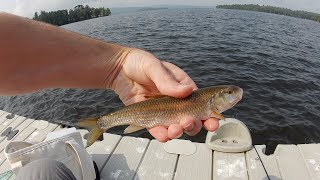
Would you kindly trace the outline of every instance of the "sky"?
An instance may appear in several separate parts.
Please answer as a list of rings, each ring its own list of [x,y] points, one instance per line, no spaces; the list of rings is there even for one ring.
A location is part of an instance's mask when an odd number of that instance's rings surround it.
[[[168,5],[182,5],[205,6],[214,6],[220,4],[251,4],[270,5],[275,6],[284,7],[296,10],[302,10],[320,13],[320,0],[173,0],[110,0],[0,0],[0,11],[3,11],[14,14],[27,17],[32,17],[35,12],[40,12],[40,10],[51,11],[61,9],[70,9],[79,4],[88,5],[92,7],[106,7],[110,8],[115,7],[143,7],[147,6]]]

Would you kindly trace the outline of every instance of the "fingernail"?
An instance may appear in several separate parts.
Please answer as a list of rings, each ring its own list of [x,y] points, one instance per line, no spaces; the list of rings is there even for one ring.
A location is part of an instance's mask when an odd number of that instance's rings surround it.
[[[189,87],[189,85],[181,84],[179,84],[178,87],[178,89],[184,89],[188,87]]]
[[[194,123],[192,123],[188,124],[188,125],[184,127],[185,131],[192,131],[194,128]]]
[[[181,137],[183,133],[182,131],[182,133],[175,137],[173,138],[176,139],[177,139]]]

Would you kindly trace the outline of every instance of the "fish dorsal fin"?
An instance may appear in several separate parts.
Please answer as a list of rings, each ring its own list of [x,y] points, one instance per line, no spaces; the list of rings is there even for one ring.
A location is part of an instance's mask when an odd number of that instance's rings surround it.
[[[125,134],[132,133],[142,129],[144,129],[144,127],[132,125],[131,125],[127,127],[124,131]]]
[[[163,95],[157,94],[159,95],[153,94],[155,95],[150,94],[152,95],[148,95],[144,96],[145,98],[150,99],[154,99],[158,98],[167,97],[167,95]]]

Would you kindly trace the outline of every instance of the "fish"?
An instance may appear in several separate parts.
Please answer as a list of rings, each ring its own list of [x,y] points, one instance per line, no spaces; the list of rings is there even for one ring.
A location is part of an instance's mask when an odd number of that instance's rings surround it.
[[[172,124],[179,124],[180,120],[186,117],[193,117],[196,121],[205,120],[212,117],[225,120],[221,113],[231,108],[242,99],[243,91],[240,87],[232,85],[221,85],[217,86],[207,87],[193,91],[190,95],[184,98],[178,98],[167,96],[157,97],[125,106],[116,111],[110,113],[103,116],[95,117],[82,120],[75,124],[79,127],[84,128],[89,130],[89,134],[87,138],[87,147],[91,146],[105,131],[112,127],[123,125],[129,125],[124,131],[124,133],[131,133],[146,128],[150,128],[158,126],[163,126],[167,127]]]

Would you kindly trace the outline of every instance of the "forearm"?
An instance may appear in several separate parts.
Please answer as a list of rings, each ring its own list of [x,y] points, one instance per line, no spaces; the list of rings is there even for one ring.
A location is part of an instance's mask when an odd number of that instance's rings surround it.
[[[126,55],[130,49],[89,38],[75,33],[69,32],[60,28],[46,24],[7,14],[0,13],[0,90],[0,94],[5,95],[12,95],[21,93],[32,92],[38,90],[50,88],[109,88],[113,79],[121,68]]]

